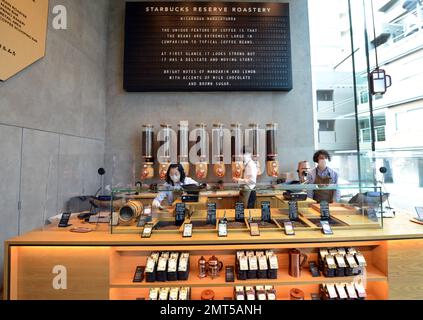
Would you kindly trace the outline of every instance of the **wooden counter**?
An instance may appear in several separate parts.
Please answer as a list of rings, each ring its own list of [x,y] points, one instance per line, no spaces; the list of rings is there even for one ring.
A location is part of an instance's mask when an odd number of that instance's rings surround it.
[[[58,229],[54,224],[5,241],[5,299],[133,299],[147,296],[149,288],[167,286],[188,286],[192,288],[192,298],[198,298],[202,289],[213,287],[217,297],[222,299],[232,293],[234,285],[247,285],[270,284],[276,286],[278,293],[278,299],[287,299],[289,290],[293,286],[300,288],[308,294],[318,291],[318,284],[355,280],[351,278],[312,278],[307,267],[303,269],[304,276],[295,280],[287,274],[288,255],[286,251],[290,248],[297,248],[308,254],[311,260],[316,260],[318,247],[358,247],[364,254],[369,264],[366,275],[369,299],[423,299],[423,273],[420,266],[423,262],[423,225],[410,222],[410,216],[403,213],[392,219],[384,219],[383,229],[373,229],[335,230],[334,235],[325,236],[318,230],[298,230],[295,236],[286,236],[280,230],[262,232],[259,237],[251,237],[249,232],[230,232],[227,238],[219,238],[216,233],[206,233],[194,232],[193,238],[182,238],[181,234],[153,232],[150,239],[141,239],[140,234],[111,234],[109,226],[102,224],[97,225],[82,224],[77,221],[70,221],[74,226],[81,225],[93,228],[93,232],[82,234],[73,233],[66,229]],[[209,257],[214,253],[227,265],[233,265],[236,250],[256,250],[272,249],[278,254],[280,274],[276,280],[237,281],[233,283],[226,283],[222,277],[215,281],[206,280],[202,281],[195,276],[197,259],[202,255]],[[133,273],[137,265],[145,265],[146,257],[153,251],[189,251],[191,256],[191,275],[188,281],[132,284]],[[52,287],[52,282],[60,273],[61,268],[65,268],[68,277],[66,289]]]

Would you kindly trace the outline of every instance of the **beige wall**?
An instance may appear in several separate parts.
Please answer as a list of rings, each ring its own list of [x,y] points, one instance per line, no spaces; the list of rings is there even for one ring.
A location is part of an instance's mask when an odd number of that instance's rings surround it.
[[[0,179],[0,243],[9,238],[43,225],[44,218],[57,214],[66,209],[66,203],[69,198],[77,195],[94,193],[99,186],[97,168],[103,164],[105,132],[105,89],[107,37],[108,0],[83,1],[79,0],[49,0],[49,18],[46,53],[45,57],[5,82],[0,82]],[[52,7],[57,4],[66,5],[68,16],[68,30],[53,30],[52,25]],[[1,244],[0,257],[0,276],[3,269],[3,247]]]

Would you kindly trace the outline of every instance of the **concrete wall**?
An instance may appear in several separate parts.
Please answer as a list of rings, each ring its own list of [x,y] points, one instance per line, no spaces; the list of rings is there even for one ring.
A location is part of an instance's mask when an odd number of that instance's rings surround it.
[[[46,57],[21,72],[6,82],[0,83],[0,179],[0,243],[9,238],[41,226],[46,218],[65,210],[67,199],[77,195],[94,193],[99,185],[96,171],[103,163],[105,132],[105,69],[107,56],[108,0],[87,1],[83,0],[50,0],[49,21],[47,40]],[[55,4],[65,5],[68,12],[68,30],[54,30],[51,25],[52,9]],[[3,245],[0,254],[0,275],[3,269]],[[3,280],[0,276],[0,287]]]
[[[205,122],[211,127],[214,122],[222,122],[228,126],[235,121],[247,125],[252,122],[257,122],[263,125],[270,122],[276,122],[280,124],[279,147],[280,160],[282,172],[295,171],[299,160],[311,159],[314,147],[311,74],[307,0],[282,1],[290,3],[293,68],[293,89],[290,93],[282,92],[265,93],[257,92],[175,93],[126,93],[123,88],[124,8],[125,0],[113,0],[111,4],[109,23],[108,60],[107,73],[107,116],[105,165],[108,170],[107,179],[113,186],[131,184],[139,177],[141,156],[141,126],[145,123],[152,123],[157,129],[161,123],[169,123],[175,127],[180,120],[188,120],[192,128],[196,123]],[[218,180],[210,175],[208,180]]]

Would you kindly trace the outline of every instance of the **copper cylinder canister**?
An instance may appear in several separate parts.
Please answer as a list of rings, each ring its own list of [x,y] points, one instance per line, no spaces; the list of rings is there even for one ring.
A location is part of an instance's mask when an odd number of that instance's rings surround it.
[[[172,126],[168,124],[161,124],[161,130],[162,130],[159,143],[159,176],[160,180],[164,181],[166,179],[166,175],[169,167],[171,163],[171,155],[170,148],[171,136],[171,132]]]
[[[206,131],[207,125],[203,123],[199,124],[197,124],[197,128],[200,129],[199,141],[200,145],[200,160],[195,165],[195,174],[198,179],[206,179],[208,175],[208,171],[207,150],[208,147],[207,142],[207,133]]]
[[[260,141],[260,129],[259,124],[253,123],[254,124],[250,124],[250,144],[252,147],[252,157],[253,161],[255,161],[257,168],[257,175],[260,176],[263,174],[263,167],[261,162],[260,161],[260,145],[259,147]]]
[[[150,124],[146,124],[142,126],[142,154],[143,162],[141,170],[141,180],[152,179],[154,176],[154,167],[153,169],[154,163],[153,147],[154,137],[154,126]]]
[[[224,124],[218,123],[213,125],[212,135],[213,147],[214,154],[213,155],[214,159],[214,163],[213,167],[214,175],[219,178],[223,178],[226,174],[226,170],[224,162]]]
[[[177,153],[179,162],[182,166],[187,177],[189,174],[190,169],[189,156],[189,130],[188,121],[181,121],[179,125],[178,126],[178,148]]]
[[[266,163],[266,171],[268,176],[276,178],[279,176],[279,167],[277,147],[277,140],[278,126],[276,123],[266,124],[266,148],[267,152]]]
[[[242,124],[236,123],[231,125],[231,152],[232,162],[231,166],[232,174],[232,178],[242,178],[244,169],[243,156],[243,139]]]

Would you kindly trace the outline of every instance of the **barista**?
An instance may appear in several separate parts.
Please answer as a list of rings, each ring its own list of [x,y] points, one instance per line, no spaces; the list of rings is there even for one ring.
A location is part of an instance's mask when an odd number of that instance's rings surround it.
[[[310,165],[308,161],[304,160],[305,161],[301,161],[298,163],[298,167],[297,171],[300,184],[306,183],[307,181],[307,177],[310,171]]]
[[[185,172],[181,164],[171,164],[168,169],[166,175],[166,181],[163,186],[167,191],[163,191],[159,193],[157,197],[153,201],[152,205],[154,209],[161,208],[161,202],[167,197],[168,206],[172,204],[174,200],[173,191],[176,190],[181,190],[182,186],[191,185],[199,185],[196,181],[188,177],[186,177]]]
[[[240,194],[245,208],[250,209],[255,208],[256,196],[256,191],[255,191],[258,173],[257,164],[253,161],[252,156],[252,152],[250,148],[244,148],[244,152],[243,159],[244,165],[243,178],[233,178],[234,182],[242,186],[241,192]]]
[[[332,160],[329,154],[326,150],[320,150],[315,153],[313,157],[313,161],[317,164],[316,168],[312,169],[307,176],[307,184],[326,185],[332,185],[338,183],[338,173],[332,169],[328,167],[328,163]],[[339,201],[340,197],[340,193],[339,190],[308,190],[308,197],[313,199],[319,203],[323,201],[326,201],[330,203]]]

